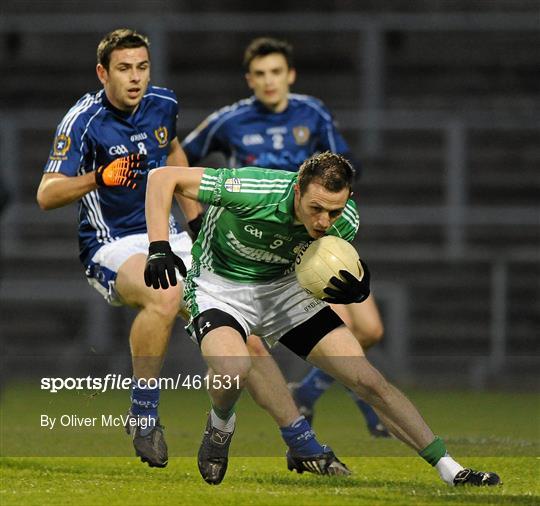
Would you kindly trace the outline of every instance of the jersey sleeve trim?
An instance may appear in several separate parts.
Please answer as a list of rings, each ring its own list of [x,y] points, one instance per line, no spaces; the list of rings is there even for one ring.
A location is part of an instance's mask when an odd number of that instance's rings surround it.
[[[175,98],[157,93],[153,92],[152,93],[148,93],[143,96],[147,97],[151,97],[150,96],[161,98],[172,102],[178,105],[178,101]]]
[[[308,95],[290,94],[290,97],[295,99],[316,111],[326,123],[326,131],[331,152],[335,153],[339,151],[337,148],[337,143],[334,134],[333,117],[324,104],[319,100]]]
[[[286,173],[282,171],[269,170],[253,167],[247,167],[238,169],[216,169],[206,168],[203,174],[199,188],[198,198],[201,202],[217,206],[223,206],[229,209],[245,209],[249,208],[254,209],[271,205],[278,205],[282,198],[276,199],[275,195],[281,196],[288,192],[291,185],[291,177],[282,177]]]
[[[203,146],[202,152],[204,157],[208,152],[209,146],[215,134],[224,122],[231,118],[243,113],[243,110],[238,110],[236,111],[231,111],[230,113],[226,114],[218,121],[214,125],[210,130]]]
[[[94,98],[91,94],[87,94],[72,107],[64,117],[59,125],[57,130],[57,134],[64,134],[69,135],[73,125],[77,119],[91,107],[95,102]]]
[[[83,142],[91,123],[99,114],[103,110],[103,106],[99,106],[98,110],[93,114],[83,126],[79,127],[81,135],[71,147],[73,141],[71,135],[75,125],[84,123],[84,116],[92,106],[98,105],[97,98],[89,94],[82,99],[68,112],[59,125],[57,129],[54,142],[61,137],[69,144],[66,153],[76,145],[80,153],[77,162],[79,166],[84,155],[83,150]],[[70,165],[65,163],[68,161],[64,152],[53,158],[55,154],[53,146],[53,151],[44,169],[44,173],[56,173],[61,172],[61,167]]]
[[[204,128],[198,128],[193,131],[186,137],[182,143],[182,146],[185,147],[204,132],[205,128],[210,128],[209,129],[202,147],[199,158],[202,158],[207,155],[212,141],[218,129],[228,120],[238,115],[248,112],[249,108],[243,107],[252,102],[249,98],[238,102],[230,106],[227,106],[211,114],[204,120],[202,124],[207,123]]]
[[[332,116],[323,103],[313,97],[308,95],[294,94],[289,94],[290,97],[299,101],[310,107],[318,112],[322,116],[325,121],[332,122],[333,120]]]

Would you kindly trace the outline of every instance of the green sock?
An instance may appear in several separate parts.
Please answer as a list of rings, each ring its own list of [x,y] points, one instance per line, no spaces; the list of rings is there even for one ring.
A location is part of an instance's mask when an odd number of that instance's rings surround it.
[[[219,408],[212,404],[212,408],[214,412],[221,420],[225,421],[225,422],[229,420],[230,418],[234,413],[234,406],[227,410],[224,410]]]
[[[213,405],[210,415],[211,419],[211,423],[213,427],[222,431],[231,433],[234,432],[236,421],[236,416],[234,410],[234,406],[228,410],[220,409]]]
[[[445,444],[442,439],[437,436],[435,438],[429,445],[419,452],[418,452],[421,457],[434,467],[444,455],[445,456],[447,452]]]

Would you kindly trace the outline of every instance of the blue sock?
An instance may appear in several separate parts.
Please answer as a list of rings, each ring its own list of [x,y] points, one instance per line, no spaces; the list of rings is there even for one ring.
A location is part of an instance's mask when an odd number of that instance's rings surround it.
[[[366,424],[370,427],[374,427],[381,422],[378,416],[372,407],[364,401],[353,392],[349,391],[350,394],[357,406],[361,411],[366,421]]]
[[[304,378],[295,392],[295,399],[298,404],[311,408],[320,396],[331,386],[335,379],[333,378],[321,370],[313,367],[310,372]]]
[[[284,440],[287,445],[293,452],[296,456],[309,456],[323,453],[325,449],[317,440],[314,432],[304,416],[301,416],[288,426],[280,428],[281,433]]]
[[[141,381],[134,377],[132,378],[132,387],[131,400],[132,404],[131,409],[131,413],[136,416],[158,418],[158,409],[160,393],[159,388],[145,388],[145,380]]]

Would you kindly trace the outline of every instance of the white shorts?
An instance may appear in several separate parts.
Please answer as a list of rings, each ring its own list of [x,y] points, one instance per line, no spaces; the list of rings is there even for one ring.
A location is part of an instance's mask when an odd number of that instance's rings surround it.
[[[127,259],[136,254],[148,254],[149,243],[147,234],[134,234],[116,240],[101,247],[93,256],[90,262],[86,267],[86,274],[89,284],[102,294],[109,304],[116,306],[120,306],[124,304],[115,287],[116,278],[119,268]],[[189,270],[191,264],[191,254],[192,240],[186,231],[179,234],[171,234],[169,241],[173,252],[181,258]]]
[[[255,334],[265,339],[270,346],[274,345],[283,335],[312,317],[328,305],[325,302],[314,298],[305,292],[298,283],[294,272],[282,278],[265,283],[247,284],[232,281],[202,269],[199,276],[194,276],[190,279],[189,288],[190,294],[186,293],[188,306],[194,318],[203,312],[210,309],[219,309],[229,314],[235,318],[245,331],[246,335]],[[190,324],[187,329],[193,340],[197,341],[192,328]]]

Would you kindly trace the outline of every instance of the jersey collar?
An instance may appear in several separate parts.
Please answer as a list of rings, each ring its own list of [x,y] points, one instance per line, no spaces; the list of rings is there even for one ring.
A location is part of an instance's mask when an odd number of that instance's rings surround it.
[[[131,112],[123,111],[115,107],[109,100],[104,90],[103,89],[102,97],[102,101],[104,106],[108,109],[114,114],[122,118],[123,119],[127,120],[131,117],[136,114],[136,113],[140,108],[141,104],[140,102],[135,111]]]
[[[266,107],[259,99],[257,99],[255,95],[252,95],[251,100],[252,98],[253,103],[259,112],[272,115],[280,115],[284,114],[289,110],[290,104],[290,98],[288,95],[288,100],[287,107],[282,111],[278,112],[274,112]]]

